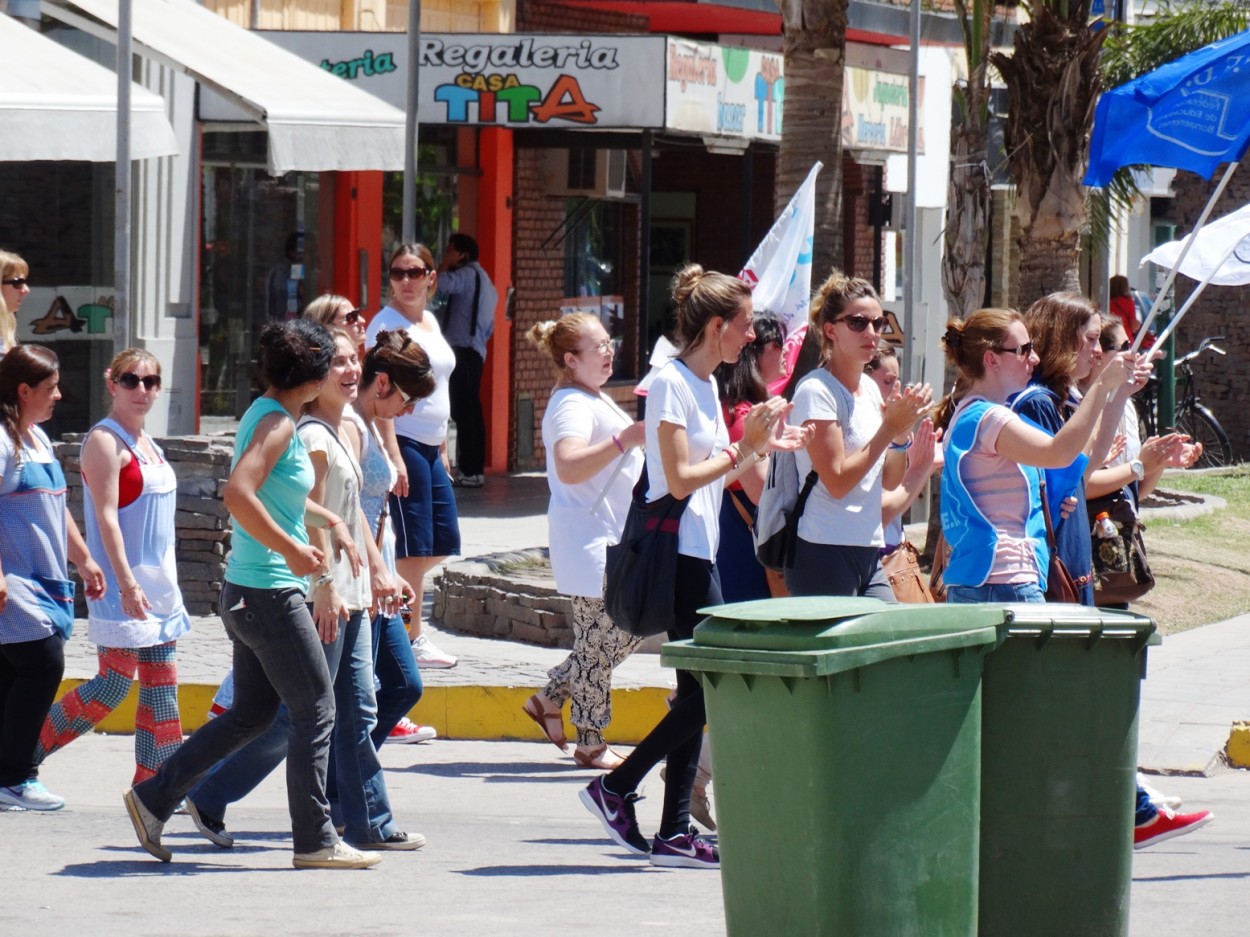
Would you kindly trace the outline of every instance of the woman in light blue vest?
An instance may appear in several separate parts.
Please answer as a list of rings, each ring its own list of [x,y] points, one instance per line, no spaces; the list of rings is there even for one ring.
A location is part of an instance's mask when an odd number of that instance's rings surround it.
[[[964,321],[951,319],[944,337],[947,359],[959,370],[955,390],[940,406],[936,423],[945,429],[941,503],[943,532],[952,552],[944,575],[948,602],[1043,602],[1049,558],[1041,503],[1040,470],[1070,467],[1079,474],[1086,464],[1083,453],[1109,396],[1134,373],[1134,357],[1125,354],[1103,371],[1071,419],[1053,436],[1022,418],[1005,405],[1008,398],[1026,386],[1038,359],[1021,316],[1013,310],[983,308]]]

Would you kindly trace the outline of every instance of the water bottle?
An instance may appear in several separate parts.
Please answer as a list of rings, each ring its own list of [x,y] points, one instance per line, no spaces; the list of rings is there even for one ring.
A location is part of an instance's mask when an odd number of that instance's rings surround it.
[[[1108,512],[1101,512],[1096,515],[1092,531],[1096,564],[1100,570],[1108,572],[1128,572],[1128,558],[1124,543],[1115,524],[1111,519]]]

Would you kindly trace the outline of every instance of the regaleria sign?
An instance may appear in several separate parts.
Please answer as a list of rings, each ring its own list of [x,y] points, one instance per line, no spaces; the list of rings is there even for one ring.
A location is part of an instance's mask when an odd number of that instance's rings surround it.
[[[667,41],[667,69],[666,128],[702,134],[772,140],[780,140],[784,88],[783,61],[781,54],[691,42],[670,37]]]
[[[475,125],[546,128],[657,129],[664,126],[664,88],[665,38],[660,36],[471,34],[425,34],[421,37],[418,120],[424,124]],[[405,33],[262,31],[262,36],[402,109],[406,109],[408,48]],[[202,95],[201,119],[230,120],[236,115],[225,101]]]

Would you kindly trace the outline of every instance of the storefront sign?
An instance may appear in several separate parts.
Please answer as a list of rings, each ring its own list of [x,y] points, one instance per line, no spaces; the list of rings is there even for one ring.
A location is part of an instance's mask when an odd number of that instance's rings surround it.
[[[670,37],[667,41],[666,68],[667,92],[666,129],[703,134],[776,141],[780,139],[784,88],[782,55],[734,47],[725,47],[691,42]]]
[[[66,340],[112,340],[113,303],[112,288],[87,287],[35,288],[25,297],[17,314],[17,336],[20,341],[37,343]]]
[[[845,68],[843,88],[842,146],[854,154],[869,153],[906,153],[908,148],[908,75],[851,66]],[[924,153],[923,125],[919,130],[918,153]],[[924,80],[921,76],[919,87],[919,106],[923,108]]]
[[[425,124],[552,128],[657,129],[663,126],[663,70],[665,38],[658,36],[477,34],[424,34],[421,39],[418,120]],[[262,36],[402,109],[406,108],[408,51],[405,33],[263,31]],[[226,101],[204,92],[199,110],[203,120],[232,120],[239,116]]]

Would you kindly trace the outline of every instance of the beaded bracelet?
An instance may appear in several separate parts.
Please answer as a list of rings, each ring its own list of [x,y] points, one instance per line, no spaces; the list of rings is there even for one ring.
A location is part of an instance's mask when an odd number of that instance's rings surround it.
[[[739,458],[735,456],[732,447],[727,447],[723,450],[724,454],[728,455],[731,463],[731,470],[737,470],[739,466]]]
[[[625,450],[620,440],[618,435],[613,434],[611,438],[617,449],[624,455]]]
[[[892,441],[889,444],[888,449],[891,451],[904,452],[910,449],[913,444],[913,439],[909,437],[908,441],[904,444],[897,444]]]

